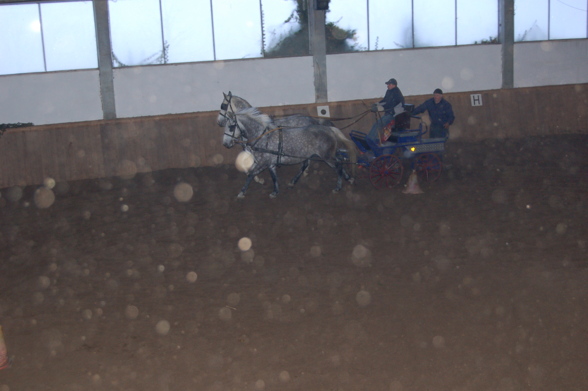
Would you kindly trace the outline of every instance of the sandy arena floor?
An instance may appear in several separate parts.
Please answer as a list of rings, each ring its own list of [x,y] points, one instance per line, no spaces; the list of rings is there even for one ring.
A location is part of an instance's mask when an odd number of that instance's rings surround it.
[[[3,189],[0,204],[0,321],[13,367],[0,371],[0,391],[154,390],[324,390],[455,391],[588,390],[588,136],[573,135],[466,143],[449,141],[445,158],[447,168],[438,182],[422,185],[424,195],[405,195],[401,187],[378,191],[368,183],[346,184],[341,194],[331,194],[336,178],[329,168],[316,162],[293,190],[284,186],[298,168],[281,167],[282,194],[272,200],[268,173],[265,186],[253,183],[244,201],[235,199],[245,177],[232,166],[162,171],[126,179],[116,178],[60,183],[53,189],[56,198],[51,207],[35,201],[33,187],[24,189],[21,198],[15,189]],[[250,239],[250,250],[238,248]]]

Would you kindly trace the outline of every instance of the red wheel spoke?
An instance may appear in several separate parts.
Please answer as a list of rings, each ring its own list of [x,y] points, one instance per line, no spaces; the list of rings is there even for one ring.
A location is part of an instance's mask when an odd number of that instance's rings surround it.
[[[402,176],[402,172],[403,168],[398,157],[391,155],[382,155],[374,160],[369,167],[370,176],[369,177],[373,185],[377,188],[384,188],[382,187],[390,188],[398,184]]]

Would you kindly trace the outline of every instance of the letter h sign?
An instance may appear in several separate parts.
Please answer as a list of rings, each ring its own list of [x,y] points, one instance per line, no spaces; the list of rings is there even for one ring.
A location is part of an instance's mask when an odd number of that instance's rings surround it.
[[[481,106],[483,105],[482,100],[482,95],[480,94],[472,94],[470,95],[471,101],[471,106]]]

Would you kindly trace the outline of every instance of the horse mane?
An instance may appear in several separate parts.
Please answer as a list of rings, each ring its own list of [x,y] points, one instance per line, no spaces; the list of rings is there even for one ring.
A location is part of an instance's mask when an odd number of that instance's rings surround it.
[[[245,116],[261,124],[265,128],[269,127],[273,127],[273,122],[270,116],[266,114],[262,113],[255,107],[248,108],[242,109],[235,114],[238,116]]]
[[[246,100],[238,96],[234,95],[232,95],[231,101],[231,105],[234,111],[237,111],[241,109],[252,107],[252,105]]]

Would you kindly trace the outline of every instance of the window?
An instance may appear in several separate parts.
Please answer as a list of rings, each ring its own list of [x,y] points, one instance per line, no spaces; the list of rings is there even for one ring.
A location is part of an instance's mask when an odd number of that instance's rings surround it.
[[[40,22],[38,9],[38,5],[34,4],[26,5],[10,5],[0,7],[0,46],[0,52],[3,58],[0,62],[0,74],[9,74],[33,72],[41,72],[45,70]]]
[[[193,0],[189,1],[165,0],[162,3],[162,19],[164,34],[164,40],[167,44],[167,51],[168,61],[172,63],[202,61],[209,61],[214,60],[214,51],[212,35],[212,25],[210,5],[210,0]]]
[[[46,63],[46,70],[50,71],[97,68],[97,51],[94,21],[93,7],[91,2],[81,2],[53,3],[41,4],[42,25],[44,40]]]
[[[369,0],[369,50],[379,50],[405,48],[409,48],[413,47],[412,10],[412,0],[385,1],[379,0]]]
[[[367,5],[365,1],[346,2],[332,0],[330,6],[330,11],[326,13],[327,33],[327,53],[333,53],[368,49],[368,30]]]
[[[302,28],[301,24],[298,18],[296,1],[288,1],[262,0],[263,21],[264,37],[264,52],[272,51],[287,37],[292,36]],[[304,48],[303,53],[308,55],[308,48]]]
[[[585,0],[551,0],[549,39],[587,38],[587,8],[588,2]]]
[[[64,3],[32,4],[6,5],[0,7],[0,49],[3,59],[0,63],[0,74],[9,74],[77,69],[97,68],[97,58],[95,32],[92,2],[68,2]]]
[[[111,38],[114,66],[147,65],[167,62],[165,58],[164,44],[160,16],[159,0],[111,0],[109,3]]]
[[[296,56],[309,55],[308,19],[305,0],[109,0],[111,39],[115,66],[175,63],[247,58]],[[359,50],[378,50],[496,42],[498,34],[498,0],[331,0],[326,16],[327,30],[327,54]],[[0,5],[0,51],[3,59],[0,63],[0,75],[22,73],[97,68],[97,51],[92,0],[72,1]],[[588,38],[586,0],[515,0],[515,41]]]
[[[216,59],[230,59],[262,57],[261,32],[261,19],[260,4],[259,0],[212,0],[213,6],[214,37],[215,43]]]
[[[497,42],[498,34],[498,0],[478,0],[474,1],[468,0],[457,0],[457,45],[464,45],[478,43],[493,43]]]
[[[515,23],[514,41],[532,41],[548,39],[548,0],[515,0],[515,17],[514,15]]]
[[[414,47],[438,46],[455,45],[455,0],[437,0],[433,1],[425,0],[414,0]]]

